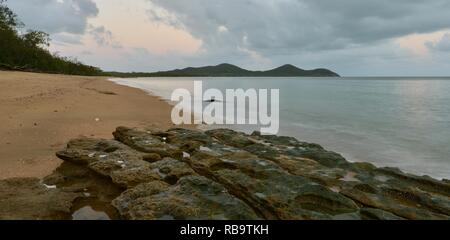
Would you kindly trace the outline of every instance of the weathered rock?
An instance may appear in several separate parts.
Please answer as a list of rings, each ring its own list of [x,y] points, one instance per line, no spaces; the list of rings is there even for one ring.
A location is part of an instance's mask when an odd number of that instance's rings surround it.
[[[226,129],[219,129],[217,130],[211,130],[206,132],[206,134],[217,139],[224,144],[239,148],[243,148],[256,143],[249,138],[245,136],[241,133],[238,133],[232,130]]]
[[[158,180],[160,179],[159,175],[151,169],[151,164],[143,159],[144,154],[134,150],[128,146],[112,140],[77,139],[69,142],[65,151],[58,152],[58,156],[63,159],[74,163],[87,164],[87,167],[100,175],[111,178],[114,183],[123,187],[131,187],[143,182]],[[114,151],[105,151],[109,149],[114,149]]]
[[[185,162],[181,162],[181,161],[169,158],[168,158],[163,159],[163,160],[155,162],[151,164],[152,171],[157,173],[161,179],[171,184],[176,184],[179,179],[185,176],[193,175],[197,175],[196,174],[193,169],[190,168]]]
[[[161,156],[159,154],[155,153],[149,153],[151,154],[147,154],[143,156],[143,160],[151,163],[156,162],[162,160]]]
[[[83,138],[70,141],[65,150],[56,154],[68,163],[45,179],[46,184],[56,184],[58,189],[68,194],[84,194],[71,202],[70,198],[66,201],[75,205],[72,210],[82,207],[105,205],[118,210],[117,218],[134,219],[315,219],[356,220],[365,219],[388,220],[411,219],[450,219],[450,185],[448,180],[439,181],[426,176],[419,177],[390,168],[378,168],[368,163],[350,163],[339,154],[324,149],[316,144],[301,142],[291,137],[265,136],[256,132],[250,135],[225,129],[218,129],[205,132],[179,128],[163,131],[155,129],[144,131],[120,127],[114,133],[115,140],[107,140]],[[42,202],[51,201],[43,197]],[[86,188],[90,196],[86,197]]]
[[[273,162],[268,160],[261,159],[249,153],[234,153],[218,157],[209,155],[203,152],[200,152],[191,158],[190,163],[191,167],[197,172],[202,175],[211,178],[225,186],[232,194],[246,202],[255,209],[260,216],[269,219],[313,219],[330,218],[334,215],[351,212],[356,212],[358,209],[357,205],[351,200],[303,177],[290,174]]]
[[[31,178],[14,178],[16,179],[0,180],[0,220],[37,220],[66,219],[70,218],[71,213],[71,209],[76,198],[80,197],[81,193],[64,192],[54,186],[44,185],[39,179]]]
[[[161,134],[156,135],[152,135],[151,132],[144,132],[131,129],[123,127],[119,127],[113,134],[116,140],[117,140],[139,151],[146,153],[154,153],[158,154],[162,157],[169,157],[178,158],[182,157],[182,151],[175,147],[171,145],[167,144],[167,137],[161,137]]]
[[[406,183],[417,186],[419,188],[424,191],[428,191],[437,193],[445,196],[450,197],[450,185],[448,182],[436,180],[428,176],[417,176],[410,174],[406,174],[402,172],[398,169],[392,168],[380,168],[375,170],[375,172],[390,176],[402,181]]]
[[[185,129],[179,128],[175,128],[168,131],[169,135],[167,136],[171,144],[176,144],[188,142],[197,142],[203,144],[209,144],[212,142],[212,138],[205,133],[201,131],[197,130]]]
[[[404,220],[404,218],[399,217],[389,212],[387,212],[383,210],[371,208],[361,208],[360,212],[360,216],[361,214],[363,220]]]
[[[111,205],[111,201],[120,195],[125,190],[115,184],[111,184],[111,179],[103,176],[82,165],[77,165],[70,162],[65,162],[53,172],[54,173],[44,178],[43,182],[47,185],[52,186],[64,193],[72,193],[77,194],[78,197],[73,201],[71,211],[73,214],[69,215],[67,219],[91,220],[104,219],[114,219],[118,218],[117,210]]]
[[[148,219],[171,218],[179,219],[198,218],[212,219],[225,213],[206,214],[197,209],[202,194],[214,192],[220,195],[214,188],[226,190],[228,198],[240,203],[251,211],[253,218],[278,219],[445,219],[449,217],[449,183],[425,177],[419,177],[407,174],[391,169],[379,169],[369,163],[349,163],[339,154],[325,150],[320,145],[301,142],[292,137],[264,136],[257,133],[249,135],[225,129],[218,129],[205,132],[176,128],[166,132],[158,131],[142,131],[121,127],[113,134],[118,141],[83,139],[71,141],[65,151],[57,153],[62,159],[85,165],[97,173],[111,178],[113,183],[129,189],[113,202],[123,216],[130,219]],[[184,191],[180,191],[182,185],[200,189],[195,196],[187,196]],[[196,183],[207,181],[215,182],[209,188],[204,184],[191,184],[194,179]],[[239,219],[239,216],[231,214],[225,218]],[[177,201],[183,202],[183,207],[175,207]],[[166,202],[161,200],[161,196],[174,201]]]
[[[73,162],[77,164],[88,164],[98,159],[99,156],[105,155],[116,151],[123,146],[123,145],[115,141],[107,140],[102,140],[85,138],[78,139],[72,140],[67,144],[67,148],[63,151],[57,152],[56,154],[60,159]]]
[[[236,220],[251,219],[258,219],[258,216],[243,202],[229,194],[224,187],[204,177],[196,176],[188,176],[180,179],[176,185],[171,186],[163,182],[157,181],[142,184],[125,192],[119,197],[113,201],[113,204],[126,219],[144,219],[153,220],[157,219],[196,220],[205,220],[209,219],[216,220],[223,220],[232,219]]]
[[[141,183],[143,183],[162,179],[160,175],[150,167],[138,167],[126,168],[112,172],[110,176],[111,176],[112,181],[120,186],[127,188],[133,187]]]

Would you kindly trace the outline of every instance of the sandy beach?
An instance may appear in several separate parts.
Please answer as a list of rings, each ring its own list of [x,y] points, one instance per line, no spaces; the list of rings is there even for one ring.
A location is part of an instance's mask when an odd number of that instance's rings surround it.
[[[101,138],[112,138],[111,134],[117,126],[167,128],[171,126],[170,115],[171,108],[169,104],[140,90],[114,84],[105,77],[87,77],[0,71],[0,179],[4,179],[16,177],[43,177],[51,173],[62,162],[55,156],[55,152],[62,149],[70,139],[82,136]]]

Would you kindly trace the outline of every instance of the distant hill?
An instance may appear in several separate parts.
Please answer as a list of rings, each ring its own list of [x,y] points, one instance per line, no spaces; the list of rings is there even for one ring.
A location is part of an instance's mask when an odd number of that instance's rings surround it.
[[[267,71],[261,72],[262,75],[267,76],[275,76],[284,77],[299,76],[320,77],[338,77],[340,76],[336,73],[330,70],[321,68],[319,69],[309,70],[305,70],[301,69],[289,64],[287,64],[280,67]]]
[[[339,77],[339,75],[331,70],[325,69],[304,70],[288,64],[268,71],[252,71],[240,68],[240,67],[225,63],[215,66],[198,67],[198,68],[191,67],[169,71],[163,71],[151,73],[126,73],[110,72],[109,74],[119,77]]]

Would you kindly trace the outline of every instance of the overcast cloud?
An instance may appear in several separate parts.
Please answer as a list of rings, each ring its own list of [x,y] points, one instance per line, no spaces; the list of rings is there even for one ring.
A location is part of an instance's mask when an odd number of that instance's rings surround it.
[[[450,1],[446,0],[338,0],[167,0],[138,0],[145,3],[149,24],[158,24],[168,26],[185,31],[202,42],[201,49],[192,55],[173,52],[161,55],[146,51],[137,51],[135,46],[123,54],[123,65],[118,60],[94,61],[107,68],[121,66],[119,70],[133,70],[146,71],[229,62],[253,69],[263,69],[287,63],[292,63],[304,68],[328,67],[344,75],[450,75],[450,59],[448,55],[450,48]],[[110,45],[115,34],[103,26],[89,27],[88,20],[94,18],[103,10],[96,5],[99,0],[10,0],[9,4],[28,26],[44,30],[69,41],[75,42],[75,35],[92,34],[99,45]],[[421,36],[418,40],[398,41],[413,34]],[[115,42],[124,52],[127,48],[126,44]],[[134,1],[110,1],[120,2],[122,7]],[[441,32],[437,40],[434,36],[435,32]],[[429,33],[430,39],[426,39]]]
[[[87,25],[87,19],[90,17],[95,17],[99,11],[95,3],[91,0],[9,0],[8,5],[19,15],[22,22],[24,22],[27,28],[43,30],[49,33],[55,33],[64,32],[80,34],[85,32]]]
[[[447,32],[438,42],[432,43],[434,42],[427,42],[426,45],[428,47],[432,50],[438,51],[449,52],[450,52],[450,34],[448,33]]]
[[[414,33],[427,33],[450,27],[450,0],[432,0],[428,1],[414,0],[338,0],[232,0],[222,1],[200,0],[148,0],[168,12],[155,18],[155,12],[151,12],[153,20],[159,20],[165,23],[171,23],[178,27],[185,27],[195,36],[204,40],[208,45],[224,44],[237,46],[242,45],[258,51],[270,54],[299,52],[307,50],[321,50],[338,49],[365,44],[372,44],[377,41],[389,39]],[[222,27],[228,31],[224,32],[217,31]]]

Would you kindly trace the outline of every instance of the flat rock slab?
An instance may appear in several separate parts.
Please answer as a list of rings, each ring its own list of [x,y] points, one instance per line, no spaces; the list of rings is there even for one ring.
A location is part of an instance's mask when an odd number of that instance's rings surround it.
[[[223,186],[202,176],[189,176],[182,178],[174,185],[156,181],[141,184],[136,187],[129,190],[113,201],[113,205],[117,208],[122,215],[128,219],[152,219],[167,220],[172,219],[195,220],[211,219],[214,220],[228,220],[233,219],[238,220],[255,219],[259,218],[247,204],[230,194]]]
[[[102,178],[102,185],[111,185],[114,190],[98,195],[107,203],[117,211],[117,218],[124,219],[290,219],[334,219],[351,220],[366,219],[389,220],[412,219],[450,219],[450,185],[448,181],[441,181],[425,176],[417,176],[404,173],[397,169],[376,167],[368,163],[350,163],[339,154],[325,149],[317,144],[302,142],[292,137],[274,136],[264,136],[256,132],[250,135],[226,129],[202,131],[177,128],[166,131],[156,130],[142,130],[120,127],[113,133],[115,140],[81,138],[70,141],[65,149],[57,153],[58,157],[80,169],[84,169]],[[73,192],[68,195],[57,193],[62,203],[70,202]],[[46,179],[64,179],[66,170]],[[0,210],[0,218],[15,217],[6,214],[13,209]],[[0,182],[0,189],[11,187],[13,183]],[[79,179],[86,181],[94,177],[90,175]],[[36,187],[35,191],[50,191]],[[56,181],[56,188],[64,183]],[[1,195],[9,194],[2,190]],[[25,219],[31,215],[22,215]],[[13,198],[20,199],[17,194]],[[45,203],[45,198],[40,201]]]
[[[73,201],[78,197],[80,197],[80,194],[74,193],[69,193],[61,191],[54,186],[46,185],[42,183],[39,179],[33,178],[17,178],[0,181],[0,220],[38,220],[67,219],[70,215]]]

